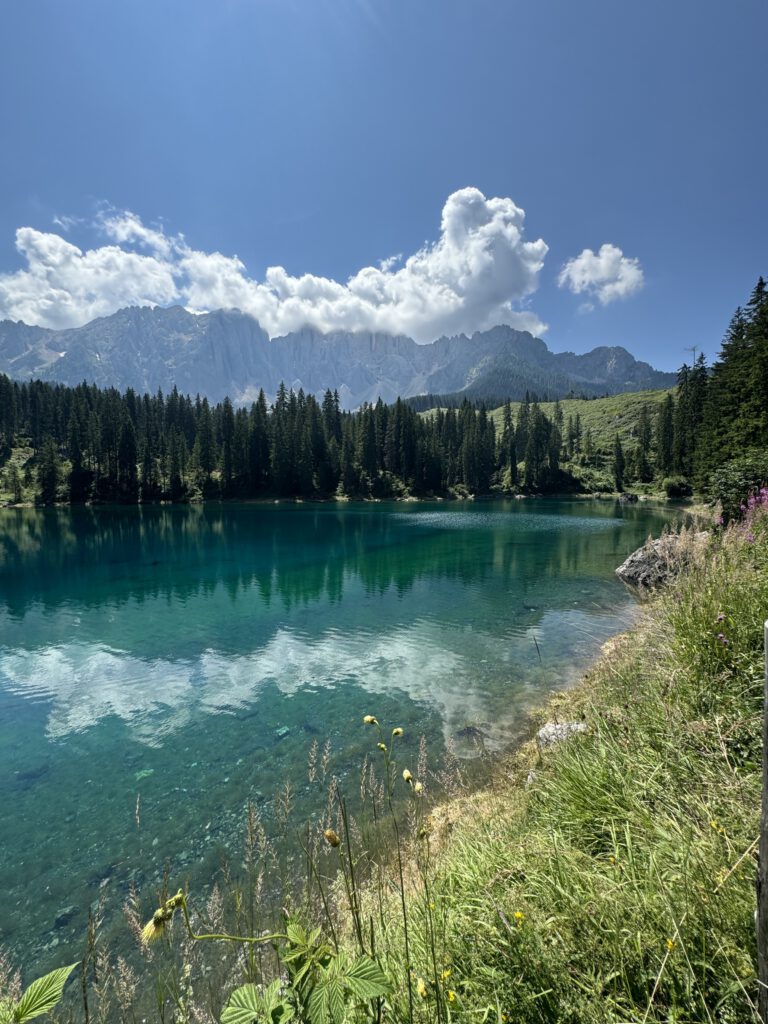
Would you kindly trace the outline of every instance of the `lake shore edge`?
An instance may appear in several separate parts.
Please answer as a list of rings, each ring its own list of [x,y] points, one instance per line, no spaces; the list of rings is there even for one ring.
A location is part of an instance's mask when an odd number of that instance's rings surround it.
[[[176,501],[168,500],[126,503],[116,502],[57,502],[47,505],[30,501],[18,502],[0,502],[0,508],[8,509],[85,508],[91,509],[106,508],[156,508],[245,505],[343,505],[396,503],[401,504],[452,504],[461,502],[484,503],[500,501],[532,501],[546,500],[603,501],[618,502],[625,492],[567,492],[498,493],[459,495],[437,495],[376,497],[353,495],[299,497],[295,496],[272,496],[241,498],[219,498],[215,497]],[[699,508],[703,499],[671,499],[661,492],[634,495],[639,503],[683,508]]]
[[[756,995],[753,909],[760,784],[760,718],[762,703],[762,619],[768,598],[768,510],[745,527],[737,524],[713,537],[706,548],[693,553],[677,579],[646,599],[638,623],[604,643],[595,661],[575,686],[551,693],[528,720],[528,738],[496,758],[487,783],[437,803],[425,817],[432,871],[426,895],[415,872],[407,890],[408,913],[416,917],[427,899],[438,917],[444,980],[429,982],[428,942],[410,956],[434,1015],[438,1003],[508,1021],[662,1021],[673,1009],[697,1012],[688,1019],[711,1019],[713,1009],[726,1006],[736,1019],[749,1020]],[[402,940],[393,924],[382,957],[390,974],[406,972]],[[562,742],[539,742],[535,731],[547,722],[565,726]],[[368,891],[364,905],[371,912],[379,897]],[[396,922],[399,907],[392,899],[386,909]]]

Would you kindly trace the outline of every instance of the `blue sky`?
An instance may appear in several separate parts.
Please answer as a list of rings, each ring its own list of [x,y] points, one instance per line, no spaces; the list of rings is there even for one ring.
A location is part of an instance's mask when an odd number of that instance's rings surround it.
[[[541,331],[554,351],[619,343],[664,369],[680,366],[692,344],[714,356],[731,314],[768,266],[765,238],[768,220],[765,41],[768,13],[764,0],[667,0],[633,4],[618,0],[143,0],[29,0],[1,8],[0,316],[65,327],[134,301],[181,302],[195,309],[235,303],[258,315],[272,335],[293,328],[303,319],[317,326],[402,330],[422,339],[505,321]]]

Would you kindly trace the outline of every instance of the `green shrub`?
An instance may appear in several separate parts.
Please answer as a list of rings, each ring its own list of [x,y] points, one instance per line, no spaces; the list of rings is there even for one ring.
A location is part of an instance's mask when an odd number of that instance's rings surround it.
[[[680,498],[692,496],[693,491],[691,486],[683,476],[666,477],[662,483],[663,489],[668,498]]]
[[[724,525],[740,517],[742,508],[751,493],[755,492],[768,481],[768,451],[761,449],[749,449],[739,456],[728,461],[712,474],[708,489],[710,496],[721,505]]]

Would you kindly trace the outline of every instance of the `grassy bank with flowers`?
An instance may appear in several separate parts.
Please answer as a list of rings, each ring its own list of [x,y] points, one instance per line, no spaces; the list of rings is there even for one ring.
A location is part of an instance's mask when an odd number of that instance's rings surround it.
[[[379,959],[391,979],[411,978],[414,1016],[420,1020],[489,1020],[503,1022],[756,1022],[754,915],[759,806],[763,675],[763,621],[768,615],[768,494],[751,502],[743,521],[715,534],[708,547],[668,590],[648,603],[641,625],[612,643],[580,687],[556,699],[544,716],[585,722],[587,731],[541,754],[530,743],[500,766],[492,787],[436,808],[410,842],[408,862],[416,867],[406,884],[409,930],[407,959],[402,910],[393,890],[381,912],[382,888],[366,892],[362,915],[376,922]],[[396,1019],[409,1019],[408,986],[401,981],[392,1000]]]

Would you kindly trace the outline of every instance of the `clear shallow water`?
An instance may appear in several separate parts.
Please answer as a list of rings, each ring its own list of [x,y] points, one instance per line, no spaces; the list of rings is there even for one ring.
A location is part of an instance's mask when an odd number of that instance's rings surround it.
[[[477,754],[476,729],[488,751],[508,745],[543,692],[570,683],[606,637],[627,624],[633,600],[614,575],[615,566],[670,518],[665,511],[595,502],[538,501],[437,505],[242,505],[124,509],[0,510],[0,946],[10,947],[28,970],[43,969],[78,955],[89,908],[105,883],[118,907],[130,880],[149,888],[170,862],[173,884],[186,879],[199,888],[215,875],[223,848],[237,846],[246,800],[257,800],[268,825],[275,827],[272,796],[288,778],[295,785],[297,821],[317,808],[306,775],[307,752],[313,740],[333,742],[332,770],[355,787],[358,767],[372,743],[360,719],[369,712],[406,729],[404,755],[416,759],[419,737],[426,734],[435,765],[449,743],[465,758]],[[140,795],[141,827],[134,819]]]

